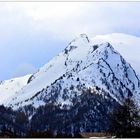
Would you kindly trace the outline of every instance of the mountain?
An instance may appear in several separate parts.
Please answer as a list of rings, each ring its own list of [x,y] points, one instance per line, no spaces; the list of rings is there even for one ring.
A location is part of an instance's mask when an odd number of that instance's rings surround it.
[[[133,69],[130,64],[128,64],[118,52],[114,50],[111,44],[106,42],[105,43],[101,42],[98,44],[94,44],[94,42],[90,41],[86,35],[82,34],[77,38],[70,42],[66,49],[41,68],[34,74],[30,78],[27,85],[23,87],[20,91],[15,94],[11,100],[10,99],[8,105],[12,106],[16,108],[31,104],[35,107],[45,104],[44,97],[50,98],[49,92],[52,94],[52,88],[56,87],[57,82],[63,87],[60,92],[56,104],[60,103],[66,105],[72,104],[69,97],[66,101],[62,98],[64,93],[63,91],[65,88],[70,92],[69,88],[73,85],[73,87],[78,94],[82,94],[77,91],[76,86],[84,84],[86,89],[93,88],[97,86],[101,89],[105,90],[105,91],[110,93],[110,94],[115,100],[120,101],[129,94],[134,94],[134,96],[139,102],[139,87],[140,85],[138,77]],[[73,96],[73,94],[69,93],[68,96]],[[79,79],[79,81],[76,80]]]
[[[4,106],[11,107],[15,110],[21,110],[25,112],[29,119],[30,128],[32,129],[44,131],[45,130],[50,129],[57,133],[58,132],[67,132],[73,134],[77,132],[90,131],[107,131],[109,128],[109,115],[115,106],[121,104],[122,100],[129,96],[133,97],[140,106],[140,82],[139,78],[137,74],[130,64],[122,57],[120,53],[113,48],[112,43],[107,42],[99,37],[95,37],[94,39],[90,40],[85,34],[81,34],[80,36],[71,41],[68,45],[64,50],[45,65],[36,72],[26,79],[26,84],[21,86],[19,90],[16,92],[11,89],[14,94],[4,102]],[[0,89],[0,94],[2,93]]]
[[[2,81],[0,83],[0,95],[1,99],[0,100],[0,104],[4,104],[9,97],[9,100],[13,96],[26,85],[28,80],[31,75],[27,75],[25,76],[16,78],[8,80]]]

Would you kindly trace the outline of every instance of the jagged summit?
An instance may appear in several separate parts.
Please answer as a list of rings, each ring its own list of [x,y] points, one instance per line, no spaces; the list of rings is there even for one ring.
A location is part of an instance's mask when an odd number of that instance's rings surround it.
[[[86,46],[88,50],[89,46],[90,48],[91,43],[87,35],[85,34],[80,34],[79,37],[78,37],[71,41],[68,45],[64,50],[64,53],[67,54],[71,51],[76,49],[77,50],[84,49]]]
[[[70,42],[69,45],[75,42],[79,42],[79,41],[87,43],[91,42],[90,41],[87,35],[83,33],[84,34],[81,34]]]
[[[87,35],[85,34],[80,34],[81,39],[82,38],[85,38],[85,41],[90,42],[90,41]]]

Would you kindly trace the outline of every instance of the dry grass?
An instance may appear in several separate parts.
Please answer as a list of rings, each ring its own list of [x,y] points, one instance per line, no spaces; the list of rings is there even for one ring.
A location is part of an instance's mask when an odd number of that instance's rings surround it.
[[[111,134],[107,133],[103,133],[93,132],[95,133],[91,132],[84,132],[79,134],[84,138],[95,137],[111,137]]]

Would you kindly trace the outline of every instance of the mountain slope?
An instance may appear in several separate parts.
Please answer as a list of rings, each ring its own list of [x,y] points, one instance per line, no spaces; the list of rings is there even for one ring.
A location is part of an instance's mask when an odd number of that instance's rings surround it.
[[[140,66],[138,65],[140,61],[139,53],[140,39],[139,37],[134,36],[121,33],[111,33],[113,34],[101,35],[97,35],[97,36],[92,38],[92,41],[97,43],[98,45],[98,42],[109,42],[117,51],[121,53],[121,54],[125,59],[128,63],[129,62],[139,75],[140,75]]]
[[[31,75],[27,75],[22,77],[17,78],[9,79],[11,80],[1,81],[0,84],[0,95],[1,99],[0,100],[0,104],[4,104],[5,102],[8,98],[12,98],[12,96],[13,96],[26,85],[28,80]]]

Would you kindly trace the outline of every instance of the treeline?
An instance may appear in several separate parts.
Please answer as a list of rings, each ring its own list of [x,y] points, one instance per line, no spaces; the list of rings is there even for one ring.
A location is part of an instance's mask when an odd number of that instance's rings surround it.
[[[75,137],[79,138],[83,136],[80,135],[80,129],[84,128],[84,132],[106,132],[118,138],[140,138],[140,112],[139,108],[134,100],[130,97],[124,100],[121,105],[117,104],[109,115],[105,114],[106,109],[105,106],[108,107],[109,103],[105,102],[104,109],[103,106],[97,106],[96,109],[101,110],[100,114],[96,114],[99,116],[92,117],[95,115],[93,111],[89,114],[88,110],[93,110],[93,106],[95,108],[96,101],[92,97],[97,96],[93,94],[86,99],[86,96],[83,96],[83,101],[85,100],[89,101],[87,103],[80,101],[80,103],[75,105],[75,109],[73,106],[72,110],[60,109],[59,106],[55,106],[52,104],[40,107],[31,119],[29,121],[29,112],[24,111],[20,110],[14,111],[10,108],[7,108],[3,106],[0,106],[0,137],[21,138],[19,137],[32,138],[70,138]],[[101,126],[104,125],[104,121],[108,125],[107,129],[103,130]],[[99,118],[99,122],[94,121]],[[97,130],[96,131],[95,127],[100,129]],[[86,116],[85,120],[82,119]],[[104,104],[103,100],[101,103]],[[71,125],[71,127],[67,127]],[[86,127],[83,125],[87,125]],[[98,126],[94,125],[97,124]],[[98,99],[100,98],[95,98]],[[32,110],[33,112],[33,107]]]
[[[83,137],[79,134],[81,133],[78,133],[74,135],[69,134],[65,133],[59,133],[55,134],[50,130],[45,131],[41,132],[40,131],[28,130],[26,135],[21,135],[21,133],[16,133],[11,130],[7,129],[2,129],[0,134],[0,138],[81,138]]]
[[[57,111],[61,111],[61,109],[58,107],[51,104],[41,107],[38,109],[38,113],[29,121],[29,116],[27,116],[31,113],[28,114],[23,111],[19,110],[14,111],[9,107],[4,107],[2,104],[0,107],[0,137],[3,138],[70,138],[75,137],[79,138],[81,137],[79,133],[70,134],[70,133],[63,132],[62,133],[60,129],[57,133],[50,129],[44,130],[44,127],[41,131],[41,124],[39,123],[45,123],[46,125],[46,120],[47,122],[48,118],[53,118],[49,121],[52,121],[52,125],[56,125],[57,125],[57,122],[55,122],[54,117],[53,117]],[[42,115],[38,118],[35,118],[40,115]],[[61,124],[62,124],[62,122],[58,122]],[[41,119],[40,121],[38,120]],[[61,113],[63,112],[59,112]],[[43,116],[42,114],[43,112]],[[48,116],[47,114],[48,112]],[[46,115],[46,119],[45,117]],[[31,110],[31,107],[30,108]],[[46,110],[48,111],[45,111]],[[33,128],[35,129],[32,129]]]

